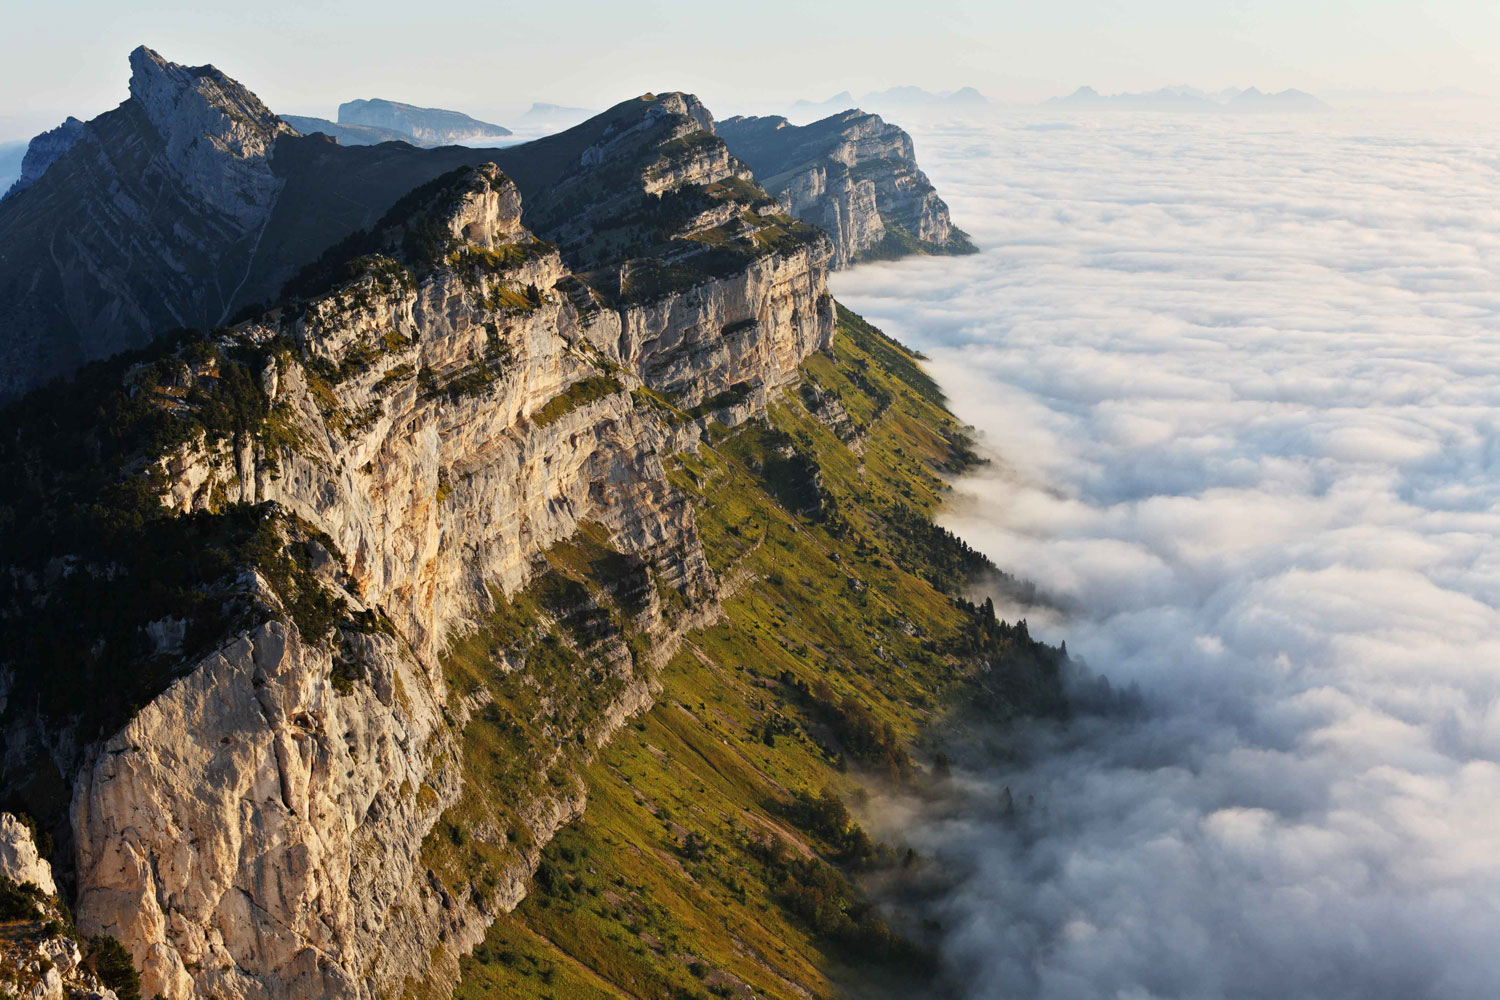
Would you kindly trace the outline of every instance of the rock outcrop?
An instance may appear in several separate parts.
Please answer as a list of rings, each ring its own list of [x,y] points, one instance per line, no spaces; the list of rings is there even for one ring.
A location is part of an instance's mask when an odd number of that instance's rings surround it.
[[[11,813],[0,813],[0,989],[5,996],[39,1000],[118,1000],[115,991],[104,984],[97,971],[98,956],[86,954],[84,944],[68,924],[66,908],[60,903],[49,863],[41,857],[30,829]],[[94,951],[110,945],[94,942]]]
[[[632,100],[526,154],[508,153],[517,181],[492,165],[462,166],[402,196],[373,230],[350,238],[293,281],[294,297],[216,336],[158,348],[142,365],[97,369],[84,386],[12,409],[0,464],[30,476],[6,535],[10,608],[44,609],[6,651],[6,787],[32,787],[43,770],[70,791],[79,927],[119,938],[141,969],[145,995],[251,998],[376,997],[423,979],[440,991],[492,919],[519,901],[541,845],[583,806],[569,748],[596,746],[651,700],[651,670],[670,656],[683,630],[713,615],[718,581],[703,556],[691,510],[670,483],[662,457],[694,446],[710,421],[753,416],[833,334],[826,236],[784,215],[712,133],[712,118],[688,94]],[[596,539],[621,599],[565,591],[483,662],[496,678],[544,676],[545,664],[564,654],[590,673],[595,709],[576,719],[555,699],[541,703],[540,791],[467,788],[465,727],[493,701],[483,687],[454,688],[446,653],[545,570],[548,551],[580,535]],[[487,814],[466,824],[461,836],[495,846],[485,879],[455,880],[431,856],[438,820],[471,795],[507,797],[508,829]],[[119,413],[108,443],[114,486],[56,465],[55,406]],[[72,548],[78,533],[56,510],[103,512],[112,540],[107,566]],[[68,605],[90,582],[151,593],[103,620]],[[165,539],[186,531],[186,565],[173,565]],[[71,677],[39,676],[40,657],[57,657]],[[67,651],[37,638],[54,619]],[[190,581],[177,593],[146,585],[166,578]]]
[[[47,896],[55,895],[57,891],[49,863],[40,855],[30,829],[11,813],[2,813],[0,817],[0,876],[19,884],[32,884]]]
[[[850,109],[806,126],[794,126],[782,117],[731,118],[719,123],[716,130],[734,155],[749,165],[758,181],[796,217],[826,230],[833,237],[835,248],[834,267],[846,267],[861,260],[897,257],[915,253],[953,254],[974,252],[973,244],[951,222],[948,209],[916,162],[912,140],[905,131],[873,115]]]
[[[69,116],[62,124],[33,138],[27,146],[21,165],[20,175],[0,199],[15,194],[36,182],[54,162],[74,146],[83,133],[85,126],[79,119]]]
[[[347,101],[339,106],[337,123],[343,125],[368,126],[402,133],[419,145],[433,146],[459,144],[508,136],[512,131],[501,126],[477,120],[463,113],[444,109],[418,107],[408,104],[380,99]]]

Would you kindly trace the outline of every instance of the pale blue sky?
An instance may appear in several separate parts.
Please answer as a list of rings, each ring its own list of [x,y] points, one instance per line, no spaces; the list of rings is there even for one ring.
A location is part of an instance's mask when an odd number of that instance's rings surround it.
[[[9,0],[0,10],[0,138],[72,112],[87,118],[124,98],[127,50],[142,42],[183,63],[212,62],[247,84],[278,111],[331,114],[338,101],[369,95],[454,107],[503,120],[535,99],[598,107],[650,89],[692,89],[714,106],[777,104],[849,89],[857,94],[903,82],[940,90],[972,85],[997,99],[1027,103],[1087,83],[1107,92],[1166,85],[1296,87],[1316,92],[1347,88],[1414,90],[1449,87],[1500,95],[1500,1],[1487,0],[931,0],[927,2],[771,0],[752,5],[671,0],[503,3],[336,0],[206,2],[187,0]]]

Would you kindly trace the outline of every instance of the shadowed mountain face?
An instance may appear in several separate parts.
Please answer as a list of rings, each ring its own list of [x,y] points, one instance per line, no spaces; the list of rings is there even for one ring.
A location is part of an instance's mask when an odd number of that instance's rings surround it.
[[[75,145],[84,130],[84,123],[70,116],[59,126],[35,137],[27,144],[21,144],[23,155],[18,162],[15,181],[0,198],[9,197],[33,183],[59,158]]]
[[[68,373],[81,362],[142,344],[161,329],[221,322],[243,289],[247,262],[274,206],[280,183],[271,168],[269,152],[278,138],[292,131],[249,92],[211,67],[188,68],[169,63],[146,48],[131,53],[130,98],[117,108],[73,130],[72,143],[24,189],[0,202],[0,398],[9,397],[48,377]]]
[[[898,257],[916,253],[966,253],[974,250],[964,233],[952,226],[947,207],[916,163],[912,140],[905,131],[873,115],[851,109],[806,126],[794,126],[782,117],[730,118],[719,124],[718,132],[733,153],[751,167],[757,179],[796,217],[829,231],[836,243],[835,266],[844,267],[862,260]]]

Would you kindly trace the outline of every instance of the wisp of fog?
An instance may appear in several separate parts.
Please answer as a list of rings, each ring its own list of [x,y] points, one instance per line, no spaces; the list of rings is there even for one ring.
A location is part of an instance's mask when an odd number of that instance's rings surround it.
[[[1031,804],[1009,825],[976,808],[937,817],[910,806],[885,817],[898,835],[951,864],[963,877],[937,906],[948,973],[967,998],[1445,998],[1500,997],[1500,241],[1500,134],[1495,129],[1316,118],[1180,118],[1135,114],[1065,117],[1040,113],[919,131],[918,154],[982,255],[865,266],[836,278],[839,300],[929,356],[959,415],[976,426],[994,463],[959,483],[947,524],[1013,573],[1031,579],[1064,610],[1011,609],[1116,684],[1138,684],[1144,713],[1035,737],[1026,761],[963,774],[975,802],[994,802],[1003,785]]]

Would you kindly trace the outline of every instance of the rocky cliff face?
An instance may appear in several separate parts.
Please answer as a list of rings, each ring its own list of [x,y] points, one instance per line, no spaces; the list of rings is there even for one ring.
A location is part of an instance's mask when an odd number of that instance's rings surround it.
[[[916,253],[969,253],[975,248],[951,222],[947,207],[916,163],[912,140],[906,132],[876,116],[851,109],[807,126],[793,126],[784,117],[732,118],[719,123],[717,130],[733,154],[751,167],[757,180],[797,218],[828,230],[835,243],[834,267],[845,267],[860,260],[895,257]]]
[[[373,225],[403,193],[461,164],[472,165],[492,159],[484,151],[459,148],[421,150],[397,144],[345,149],[320,136],[301,137],[246,89],[212,66],[190,67],[174,64],[142,46],[131,54],[130,96],[119,107],[86,123],[68,124],[38,139],[24,182],[0,203],[0,403],[92,360],[143,346],[170,329],[222,325],[247,306],[274,300],[287,280],[348,234]]]
[[[211,66],[187,67],[169,62],[143,45],[131,52],[130,96],[164,144],[165,159],[175,180],[194,197],[202,209],[229,217],[245,233],[265,223],[278,184],[269,167],[269,153],[277,137],[292,130],[246,89]]]
[[[30,483],[0,546],[12,554],[6,606],[32,614],[6,657],[5,785],[41,794],[37,773],[69,790],[79,926],[118,937],[141,968],[146,995],[238,997],[373,997],[423,980],[439,991],[491,920],[520,899],[540,845],[583,805],[571,763],[651,701],[652,669],[670,655],[682,630],[713,615],[718,582],[703,556],[691,511],[668,481],[661,457],[693,446],[712,417],[732,422],[757,412],[833,334],[826,237],[782,214],[713,135],[708,115],[686,94],[629,101],[590,128],[515,164],[528,179],[559,177],[533,207],[495,166],[457,169],[402,198],[373,232],[351,239],[299,279],[296,298],[215,338],[159,347],[145,363],[101,369],[79,386],[14,408],[0,463]],[[525,783],[507,791],[473,787],[471,725],[493,723],[496,684],[544,692],[535,713],[508,725],[538,728]],[[56,430],[78,406],[119,414],[107,431],[79,419],[105,480],[56,463]],[[438,821],[474,798],[507,798],[463,823],[462,836],[487,852],[459,878],[444,864]],[[559,577],[556,550],[584,536],[613,583],[598,592]],[[502,633],[476,661],[488,684],[455,683],[453,643]],[[142,594],[96,620],[83,593]],[[587,678],[589,713],[545,692]],[[254,157],[252,137],[237,134],[223,142]],[[557,585],[534,601],[528,588],[544,577]],[[72,548],[101,531],[97,552]],[[533,217],[560,246],[534,236]]]

